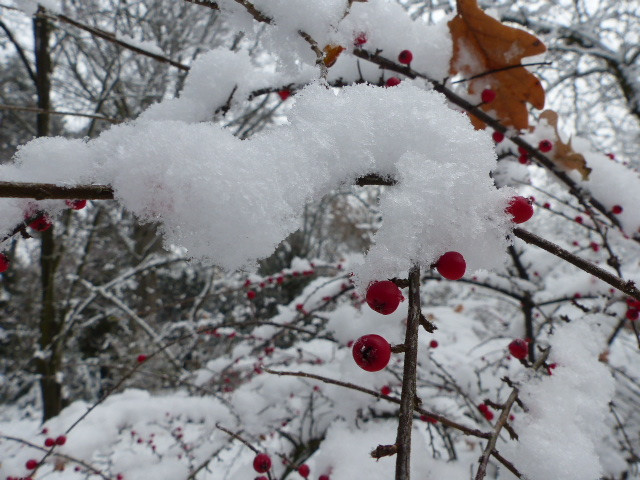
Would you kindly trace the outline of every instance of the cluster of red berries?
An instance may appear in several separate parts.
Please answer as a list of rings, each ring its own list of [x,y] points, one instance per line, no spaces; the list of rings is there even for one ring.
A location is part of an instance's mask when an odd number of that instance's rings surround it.
[[[263,280],[255,283],[256,286],[263,289],[272,284],[283,285],[288,275],[291,277],[308,276],[316,274],[314,269],[315,265],[311,264],[312,269],[301,271],[303,272],[294,271],[289,274],[282,273],[277,276],[270,276]],[[248,291],[246,295],[249,300],[255,299],[257,295],[256,288],[254,285],[254,288]],[[244,285],[245,289],[250,287],[255,284],[250,280],[246,278]],[[337,267],[339,271],[342,269],[342,265],[340,263]]]
[[[492,421],[494,417],[494,413],[489,409],[489,406],[484,403],[481,403],[477,408],[488,421]]]
[[[636,300],[632,298],[627,298],[626,302],[628,308],[625,315],[628,320],[633,321],[637,321],[640,316],[640,301]]]

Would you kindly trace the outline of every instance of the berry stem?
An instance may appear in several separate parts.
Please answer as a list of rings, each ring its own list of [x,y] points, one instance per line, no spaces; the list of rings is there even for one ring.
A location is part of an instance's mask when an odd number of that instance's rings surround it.
[[[409,300],[407,324],[405,339],[404,369],[399,418],[396,442],[397,447],[396,468],[395,480],[410,480],[410,465],[411,439],[414,405],[416,394],[416,377],[417,363],[418,341],[421,313],[420,284],[420,268],[416,265],[409,271]]]

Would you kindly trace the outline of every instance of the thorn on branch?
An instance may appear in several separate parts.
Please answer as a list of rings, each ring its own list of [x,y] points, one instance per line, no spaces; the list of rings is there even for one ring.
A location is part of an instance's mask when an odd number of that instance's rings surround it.
[[[430,333],[434,333],[437,329],[437,327],[432,323],[422,314],[421,314],[419,319],[420,323],[420,324],[426,331]]]

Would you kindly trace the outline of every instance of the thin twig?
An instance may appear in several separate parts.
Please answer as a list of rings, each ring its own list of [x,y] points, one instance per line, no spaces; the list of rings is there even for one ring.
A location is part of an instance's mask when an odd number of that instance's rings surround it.
[[[43,113],[51,115],[68,116],[75,116],[88,118],[107,121],[113,123],[119,123],[120,121],[116,119],[93,114],[88,114],[76,112],[63,111],[45,110],[35,107],[22,106],[10,105],[0,105],[0,110],[4,110],[21,111],[37,113]]]

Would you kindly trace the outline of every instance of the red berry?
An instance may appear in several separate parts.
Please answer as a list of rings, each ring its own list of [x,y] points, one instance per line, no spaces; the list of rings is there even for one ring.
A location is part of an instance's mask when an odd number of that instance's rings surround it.
[[[358,366],[367,371],[372,372],[379,371],[386,367],[389,362],[391,354],[391,348],[388,342],[382,336],[374,334],[370,334],[361,337],[354,343],[352,351],[354,359]]]
[[[420,418],[420,420],[425,422],[434,424],[438,421],[434,418],[430,416],[426,415],[421,415]]]
[[[250,301],[251,300],[255,299],[256,295],[256,292],[252,290],[251,290],[247,292],[247,297]]]
[[[29,223],[29,227],[37,231],[42,232],[48,230],[52,225],[51,220],[44,214],[35,220]]]
[[[388,385],[386,385],[382,387],[380,391],[382,395],[388,395],[390,394],[392,390],[391,389]]]
[[[357,46],[361,46],[367,43],[368,39],[365,33],[363,32],[356,36],[354,43]]]
[[[306,478],[308,477],[310,473],[310,469],[308,465],[304,464],[303,464],[298,468],[298,472],[302,477]]]
[[[509,205],[504,211],[512,216],[512,221],[517,224],[523,223],[530,219],[533,215],[534,211],[532,206],[530,202],[527,198],[520,196],[515,196],[509,201]]]
[[[636,321],[640,316],[640,311],[636,309],[628,309],[626,313],[626,318],[631,321]]]
[[[525,340],[521,339],[515,339],[509,344],[508,349],[512,356],[518,359],[524,359],[528,356],[529,345]]]
[[[581,224],[583,223],[583,218],[580,216],[576,216],[575,218],[575,222]]]
[[[253,465],[254,470],[260,473],[265,473],[270,470],[272,464],[269,456],[264,453],[260,453],[254,458]]]
[[[466,263],[464,257],[459,252],[449,251],[442,255],[436,263],[436,268],[441,275],[447,279],[452,280],[457,280],[463,277],[466,269]]]
[[[304,304],[301,303],[296,305],[296,310],[301,311],[305,310],[304,309]]]
[[[528,155],[528,150],[521,146],[518,146],[518,153],[521,155]]]
[[[430,343],[430,347],[433,348],[437,348],[439,344],[437,341],[438,340],[431,340]]]
[[[284,283],[284,277],[282,276],[278,276],[276,279],[276,283],[279,284],[279,285]]]
[[[41,430],[41,434],[45,435],[48,434],[48,430],[49,431],[47,427],[45,427]]]
[[[329,475],[322,475],[317,479],[320,480],[330,480],[330,479]]]
[[[600,248],[600,245],[598,243],[594,242],[590,242],[590,247],[593,251],[598,252]]]
[[[137,361],[138,363],[142,363],[146,361],[148,357],[144,354],[139,354],[137,357]]]
[[[551,141],[547,140],[543,140],[539,142],[538,148],[539,150],[544,153],[551,151],[553,147],[553,143]]]
[[[258,476],[260,477],[256,477],[255,480],[268,480],[268,477],[264,476]]]
[[[44,445],[47,447],[51,447],[55,445],[55,440],[52,438],[46,438],[44,442]]]
[[[377,282],[373,282],[368,288],[366,296],[366,300],[369,306],[375,311],[384,315],[388,315],[394,312],[397,308],[400,302],[404,300],[404,297],[401,291],[396,284],[391,281],[379,281]]]
[[[86,199],[79,199],[77,200],[65,200],[66,205],[72,209],[75,210],[80,210],[86,207],[87,201]]]
[[[6,271],[9,267],[10,262],[9,261],[8,257],[5,255],[0,253],[0,273],[2,273]]]
[[[282,89],[284,90],[280,90],[277,92],[281,100],[284,101],[291,95],[291,91],[287,89]]]
[[[493,140],[497,143],[499,143],[503,141],[505,137],[505,136],[502,132],[496,131],[494,131],[492,135]]]
[[[622,213],[623,211],[623,207],[619,205],[614,205],[612,208],[612,213],[617,215]]]
[[[117,473],[116,480],[123,480],[124,478],[124,477],[120,472],[118,475]]]
[[[26,469],[31,470],[35,470],[38,465],[38,464],[37,460],[33,459],[29,459],[26,463],[25,465]]]
[[[397,77],[391,77],[386,81],[385,86],[387,87],[391,87],[399,85],[401,82],[401,80]]]
[[[616,159],[615,158],[615,155],[612,153],[607,153],[606,155],[612,160]]]
[[[490,411],[489,408],[486,404],[483,403],[478,406],[478,408],[486,419],[489,421],[493,420],[494,416],[493,412]]]
[[[399,63],[408,65],[409,64],[410,64],[413,58],[412,52],[409,50],[404,50],[402,51],[401,51],[398,57],[398,59]]]
[[[57,445],[61,446],[65,444],[67,439],[65,435],[59,435],[55,440],[56,445]]]
[[[489,103],[493,102],[496,98],[497,95],[495,91],[491,89],[486,89],[482,91],[481,95],[481,99],[483,103]]]
[[[525,165],[529,163],[529,158],[527,154],[523,154],[519,156],[518,161],[521,164]]]
[[[543,205],[544,208],[549,209],[551,206],[552,205],[548,202],[545,202]]]

